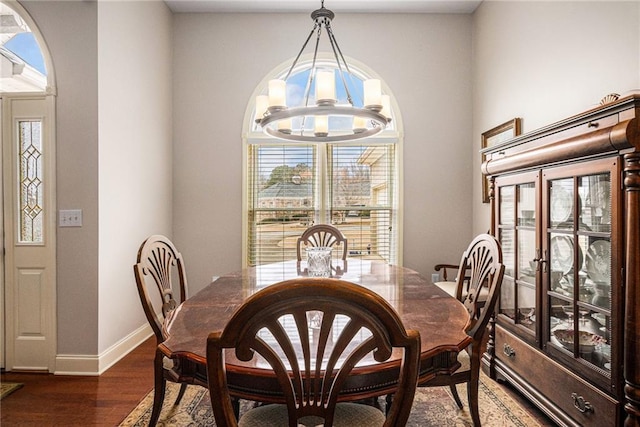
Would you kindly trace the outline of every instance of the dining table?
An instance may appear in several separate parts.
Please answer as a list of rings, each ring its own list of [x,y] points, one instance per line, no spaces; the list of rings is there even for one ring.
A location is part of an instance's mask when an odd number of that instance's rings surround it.
[[[428,381],[437,375],[451,373],[458,368],[457,354],[470,344],[471,338],[466,332],[471,318],[463,304],[445,292],[414,270],[377,260],[357,258],[333,261],[330,277],[355,283],[376,292],[392,305],[399,315],[406,329],[415,329],[421,334],[421,355],[419,384]],[[185,301],[166,317],[163,332],[167,338],[159,345],[160,351],[174,362],[174,369],[180,372],[181,381],[207,385],[206,362],[206,341],[209,333],[223,330],[231,316],[249,296],[277,282],[309,276],[305,261],[292,260],[250,267],[221,276]],[[274,371],[257,356],[248,362],[240,361],[234,357],[233,350],[226,350],[225,361],[229,391],[234,398],[265,402],[283,403]],[[396,354],[388,361],[380,363],[369,357],[353,369],[339,396],[339,401],[354,401],[393,394],[396,386],[401,354]]]

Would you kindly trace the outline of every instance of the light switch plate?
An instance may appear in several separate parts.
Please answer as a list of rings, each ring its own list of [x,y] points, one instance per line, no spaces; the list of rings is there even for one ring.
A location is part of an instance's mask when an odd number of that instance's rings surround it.
[[[74,209],[72,210],[59,210],[59,227],[82,227],[82,209]]]

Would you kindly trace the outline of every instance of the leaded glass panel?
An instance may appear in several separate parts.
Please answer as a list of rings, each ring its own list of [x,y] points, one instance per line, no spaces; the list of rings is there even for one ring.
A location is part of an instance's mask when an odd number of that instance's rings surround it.
[[[34,120],[18,121],[19,152],[19,243],[43,243],[44,211],[43,155],[42,138],[42,122]]]

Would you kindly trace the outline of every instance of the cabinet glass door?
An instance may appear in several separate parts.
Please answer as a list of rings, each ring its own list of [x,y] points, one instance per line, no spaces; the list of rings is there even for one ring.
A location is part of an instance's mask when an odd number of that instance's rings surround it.
[[[539,264],[538,246],[536,227],[538,220],[538,199],[537,184],[539,175],[530,173],[515,177],[504,177],[496,180],[497,200],[499,205],[497,221],[497,236],[501,243],[505,268],[505,274],[502,285],[498,312],[501,318],[515,329],[522,332],[530,341],[535,341],[538,317],[536,298],[536,287]]]
[[[547,174],[544,183],[548,209],[548,217],[545,223],[545,259],[548,265],[544,272],[547,283],[547,292],[545,312],[550,318],[545,327],[551,352],[569,360],[579,358],[584,362],[581,366],[591,367],[594,372],[611,377],[611,343],[613,336],[611,329],[613,264],[611,243],[612,181],[613,174],[609,171],[597,173],[554,178],[554,172]]]

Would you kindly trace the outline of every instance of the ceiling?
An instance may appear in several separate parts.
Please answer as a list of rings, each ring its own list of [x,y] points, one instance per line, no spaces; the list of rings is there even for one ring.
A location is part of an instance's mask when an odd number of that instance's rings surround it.
[[[325,7],[336,12],[379,13],[473,13],[482,0],[325,0]],[[181,0],[164,0],[171,10],[177,13],[202,12],[229,13],[309,13],[314,10],[320,8],[321,0]]]

